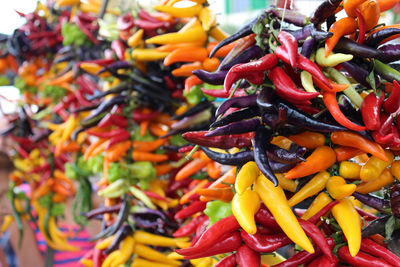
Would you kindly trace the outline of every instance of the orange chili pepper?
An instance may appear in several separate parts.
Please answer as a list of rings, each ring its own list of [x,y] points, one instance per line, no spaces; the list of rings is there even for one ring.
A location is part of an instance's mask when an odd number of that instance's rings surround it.
[[[145,136],[146,133],[148,129],[150,122],[151,121],[148,120],[140,122],[140,135],[141,137]]]
[[[331,139],[334,144],[356,148],[360,149],[365,152],[369,153],[384,161],[388,161],[388,159],[383,148],[378,144],[365,138],[358,134],[353,132],[339,131],[331,133]]]
[[[216,163],[212,161],[206,165],[206,170],[211,179],[217,179],[221,174],[221,169],[220,167],[216,165]]]
[[[156,174],[157,176],[167,174],[174,169],[173,168],[171,165],[167,164],[159,164],[161,165],[154,166],[155,170],[156,170]]]
[[[67,188],[60,183],[56,182],[55,182],[52,187],[52,190],[57,193],[63,195],[67,197],[72,195],[72,192]]]
[[[167,134],[168,132],[160,127],[158,124],[154,123],[150,123],[149,128],[150,132],[154,135],[158,137],[161,137]]]
[[[288,179],[300,178],[325,170],[331,166],[336,162],[336,155],[332,148],[326,146],[322,146],[315,149],[311,155],[307,158],[305,162],[300,163],[293,168],[287,173],[285,174],[285,178]]]
[[[363,151],[359,149],[351,147],[341,146],[334,149],[334,150],[336,154],[337,161],[339,161],[339,162],[348,160],[354,157],[363,153]]]
[[[217,57],[222,57],[222,58],[227,56],[230,51],[236,46],[237,42],[233,42],[229,44],[228,44],[223,47],[222,47],[216,52],[214,56]],[[210,42],[207,46],[207,50],[208,54],[211,52],[218,43],[219,42]]]
[[[377,0],[378,2],[378,4],[380,8],[380,12],[383,12],[393,8],[399,1],[397,0]]]
[[[354,18],[350,17],[346,17],[334,22],[328,31],[333,33],[333,36],[326,40],[325,45],[325,57],[327,57],[331,52],[341,37],[342,37],[346,35],[354,33],[358,27],[358,23],[357,22]],[[351,2],[353,0],[348,0],[348,2],[350,1]]]
[[[271,144],[273,144],[279,146],[279,147],[284,149],[289,150],[291,145],[293,142],[287,138],[283,136],[276,136],[271,140]]]
[[[189,63],[181,65],[180,67],[175,69],[171,72],[173,76],[178,77],[188,77],[192,75],[192,73],[194,70],[203,69],[203,67],[201,63],[199,62],[195,62],[193,63]]]
[[[227,187],[226,183],[230,184],[234,184],[236,180],[236,167],[235,167],[228,171],[218,179],[211,184],[208,188],[220,188]]]
[[[191,88],[194,86],[199,85],[203,83],[204,82],[197,77],[198,76],[192,75],[185,79],[185,89],[184,89],[186,93],[189,93]]]
[[[93,152],[98,146],[107,141],[107,139],[101,139],[101,138],[96,141],[90,144],[90,146],[85,150],[84,155],[84,161],[87,161]]]
[[[197,193],[197,191],[201,189],[205,186],[206,186],[208,182],[205,178],[204,180],[199,181],[191,190],[186,193],[180,198],[179,203],[182,205],[188,203],[191,196]]]
[[[163,113],[160,113],[154,120],[154,121],[159,123],[170,127],[172,124],[176,122],[177,121],[171,120],[171,116],[167,114]],[[177,112],[176,110],[176,114],[179,115]]]
[[[164,62],[163,62],[165,66],[168,66],[174,63],[179,62],[189,62],[202,61],[208,57],[207,49],[203,47],[184,47],[173,50],[169,55],[165,57]]]
[[[210,58],[208,58],[204,59],[203,64],[204,71],[205,70],[209,72],[212,72],[217,70],[220,64],[220,62],[218,58],[214,57]]]
[[[115,201],[113,199],[109,198],[105,198],[104,201],[104,206],[107,207],[111,206],[115,204]],[[107,225],[109,225],[111,223],[112,219],[112,214],[110,213],[105,213],[104,216],[104,220],[105,220]]]
[[[328,80],[332,88],[330,88],[320,80],[316,78],[313,77],[313,81],[317,87],[324,91],[331,92],[341,92],[348,88],[348,85],[346,84],[337,84],[330,81],[332,80],[328,79]]]
[[[369,0],[359,5],[359,9],[365,22],[365,30],[368,31],[370,30],[376,26],[379,20],[380,16],[380,11],[381,13],[380,7],[377,1],[378,0]]]
[[[119,160],[128,150],[130,148],[131,144],[130,140],[127,140],[116,144],[109,150],[107,152],[104,158],[110,162],[113,162]]]
[[[213,188],[201,189],[196,192],[201,196],[205,197],[207,199],[216,200],[220,200],[226,202],[230,202],[234,196],[234,194],[231,188],[229,187],[226,187],[222,188]]]
[[[55,203],[61,203],[65,201],[66,199],[67,198],[63,195],[58,193],[55,193],[54,195],[53,193],[52,200]]]
[[[74,74],[73,70],[71,70],[67,72],[60,76],[55,78],[48,82],[49,85],[57,85],[65,83],[69,83],[73,80]]]
[[[183,180],[196,173],[206,166],[210,161],[211,160],[207,161],[199,159],[194,159],[180,169],[176,175],[175,179],[178,181]]]
[[[152,153],[144,152],[133,150],[132,153],[132,157],[134,161],[143,161],[158,162],[162,162],[168,160],[168,156],[163,154],[156,154]]]
[[[354,18],[357,16],[355,11],[362,3],[366,1],[367,0],[344,0],[343,3],[343,8],[344,8],[346,13],[349,17],[353,17]]]
[[[157,139],[153,141],[133,141],[132,143],[134,150],[140,151],[143,152],[151,152],[157,149],[167,141],[169,139],[163,138],[165,139]]]
[[[201,43],[193,42],[191,43],[185,43],[169,44],[163,45],[156,48],[157,51],[164,52],[171,52],[179,48],[190,47],[201,47],[204,45]]]
[[[316,148],[325,144],[325,137],[323,134],[315,132],[306,131],[306,132],[301,133],[296,135],[292,135],[287,138],[289,139],[298,145],[303,147],[310,148]]]
[[[106,148],[108,145],[110,141],[111,140],[106,140],[106,141],[98,145],[92,152],[90,156],[90,157],[94,157],[100,154],[106,150]]]

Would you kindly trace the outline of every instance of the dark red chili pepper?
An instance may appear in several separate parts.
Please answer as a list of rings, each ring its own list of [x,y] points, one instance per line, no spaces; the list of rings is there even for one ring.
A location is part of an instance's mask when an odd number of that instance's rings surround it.
[[[399,83],[395,80],[394,79],[393,84],[392,91],[390,95],[386,100],[383,105],[384,110],[389,113],[391,113],[395,112],[399,109],[400,105],[400,87]]]
[[[133,112],[132,120],[133,119],[135,121],[140,122],[154,119],[155,118],[156,118],[159,113],[158,111],[153,111],[149,113],[143,113],[138,110],[140,109],[135,109]]]
[[[164,22],[160,21],[156,22],[139,19],[135,19],[134,21],[135,25],[147,31],[150,30],[155,30],[159,28],[165,28],[169,26],[169,24],[168,22]]]
[[[142,190],[146,195],[147,196],[151,198],[152,198],[163,201],[167,202],[171,202],[170,201],[169,199],[154,192],[145,190]]]
[[[194,246],[203,234],[206,231],[209,224],[209,220],[208,216],[205,216],[203,220],[200,221],[196,229],[196,231],[195,235],[192,240],[191,245],[192,246]]]
[[[184,219],[198,212],[200,212],[204,210],[206,208],[207,202],[200,201],[196,201],[192,203],[189,206],[185,207],[179,211],[175,214],[174,219]]]
[[[230,256],[225,257],[217,263],[214,267],[236,267],[237,265],[236,259],[236,255],[234,254],[228,255]]]
[[[278,41],[280,42],[283,47],[285,47],[288,52],[289,56],[290,64],[294,69],[296,67],[297,57],[297,52],[298,46],[297,41],[294,36],[289,33],[285,31],[280,31],[277,36]]]
[[[115,126],[117,126],[121,128],[126,128],[128,124],[126,117],[125,117],[121,115],[114,114],[111,116],[111,120]]]
[[[229,135],[210,137],[206,137],[205,134],[209,131],[197,131],[193,132],[187,132],[181,135],[183,138],[189,142],[195,144],[202,146],[219,148],[223,149],[227,149],[235,147],[241,148],[246,147],[250,147],[252,138],[254,137],[254,133],[237,134],[233,135]]]
[[[129,132],[125,130],[126,131],[121,131],[121,133],[110,138],[110,140],[105,149],[107,150],[111,148],[112,146],[116,144],[124,141],[129,139],[130,137],[130,136]]]
[[[92,103],[87,100],[86,99],[82,91],[81,90],[77,90],[73,93],[75,94],[76,98],[81,106],[89,106],[93,104],[94,103]]]
[[[125,48],[126,48],[124,44],[121,40],[113,40],[111,43],[111,48],[115,53],[116,54],[118,59],[121,60],[125,60]]]
[[[310,73],[313,77],[319,80],[323,83],[330,88],[332,87],[328,80],[324,75],[316,64],[312,61],[306,57],[298,53],[297,58],[297,63],[296,67],[306,71]],[[290,63],[289,55],[287,50],[283,47],[282,46],[278,46],[275,51],[275,53],[279,59],[280,59],[286,63]]]
[[[260,253],[257,252],[252,249],[246,245],[243,245],[237,250],[236,255],[236,261],[239,267],[244,267],[251,266],[258,267],[262,264],[261,263]]]
[[[76,23],[79,28],[89,39],[89,40],[93,42],[93,44],[98,45],[100,42],[93,34],[89,28],[88,28],[86,23],[78,16],[77,18],[76,16]]]
[[[195,244],[195,245],[185,249],[176,250],[176,252],[182,255],[187,256],[196,254],[201,253],[212,245],[218,240],[225,235],[238,230],[240,226],[235,217],[231,215],[220,220],[215,223],[203,233],[203,234]],[[240,240],[240,234],[239,237]]]
[[[398,257],[393,253],[389,250],[370,239],[368,238],[363,238],[361,244],[361,250],[379,258],[393,265],[394,266],[400,266],[400,258]]]
[[[200,222],[204,220],[207,216],[205,215],[199,215],[201,216],[194,217],[190,222],[183,226],[173,233],[173,237],[184,237],[192,235],[196,230],[196,229]]]
[[[153,22],[161,22],[158,19],[152,16],[147,12],[143,9],[141,9],[138,11],[138,15],[141,19]]]
[[[79,62],[78,64],[77,62],[77,67],[81,67],[79,66],[83,63],[92,63],[104,66],[106,66],[114,62],[115,60],[112,58],[106,58],[104,59],[88,60]]]
[[[55,167],[59,169],[64,172],[65,170],[64,166],[64,162],[58,157],[55,157],[54,160]]]
[[[382,92],[380,97],[378,98],[374,92],[372,92],[365,97],[361,106],[361,112],[364,123],[368,130],[378,130],[381,124],[380,119],[380,109],[384,101],[384,95]]]
[[[299,101],[304,101],[312,99],[318,96],[319,92],[311,93],[299,90],[289,76],[285,73],[283,69],[279,67],[274,67],[268,74],[269,79],[272,81],[276,88],[276,91],[279,96],[288,101],[291,102],[291,100]]]
[[[126,15],[123,16],[119,16],[117,21],[117,25],[118,27],[121,31],[125,31],[130,30],[134,26],[132,14],[129,12],[127,12]]]
[[[359,251],[356,256],[352,257],[349,251],[349,250],[348,246],[344,246],[338,249],[338,255],[340,259],[349,264],[353,266],[367,267],[371,266],[378,267],[388,267],[392,266],[392,265],[380,259]]]
[[[307,265],[307,267],[322,267],[320,266],[327,267],[334,267],[338,266],[339,262],[339,261],[335,255],[332,259],[329,259],[327,256],[323,255],[322,255],[317,258],[318,259],[313,260],[310,264]]]
[[[339,203],[337,202],[339,201],[333,201],[328,204],[314,215],[307,221],[314,224],[315,224],[319,221],[322,216],[323,216],[332,209],[332,207]]]
[[[25,149],[20,146],[22,145],[18,145],[17,144],[16,149],[19,155],[26,159],[28,159],[29,158],[29,154]]]
[[[362,217],[367,221],[372,221],[379,218],[379,217],[373,214],[363,210],[363,209],[356,207],[355,208],[361,217]]]
[[[114,130],[106,132],[95,132],[89,129],[90,130],[86,130],[86,133],[90,135],[93,135],[100,138],[111,138],[117,136],[118,136],[127,132],[129,135],[129,132],[128,131],[124,129],[119,128]]]
[[[242,244],[241,236],[238,231],[234,231],[224,235],[208,246],[204,248],[196,253],[195,252],[188,254],[184,255],[185,259],[190,259],[208,257],[224,253],[228,253],[237,250]],[[196,245],[202,240],[202,236],[196,244]],[[180,254],[180,250],[174,250]],[[204,236],[205,232],[203,235]]]
[[[362,15],[359,9],[357,8],[356,7],[355,12],[357,16],[359,28],[358,36],[357,41],[360,45],[361,44],[364,42],[365,38],[366,27],[365,24],[365,19]],[[366,19],[368,19],[367,17]]]
[[[270,253],[284,246],[291,244],[292,242],[287,236],[287,235],[283,233],[273,234],[261,234],[257,232],[256,234],[252,235],[248,233],[245,231],[241,231],[241,236],[244,242],[252,249],[258,252],[266,253]]]
[[[280,231],[281,229],[280,227],[273,216],[270,212],[266,207],[262,205],[255,215],[255,221],[270,228],[276,231]]]
[[[240,79],[246,79],[250,82],[254,84],[259,85],[263,83],[264,77],[264,72],[276,66],[278,62],[276,55],[272,54],[268,54],[257,60],[247,63],[238,64],[232,67],[227,74],[225,78],[224,85],[224,89],[228,92],[231,88],[233,83]]]

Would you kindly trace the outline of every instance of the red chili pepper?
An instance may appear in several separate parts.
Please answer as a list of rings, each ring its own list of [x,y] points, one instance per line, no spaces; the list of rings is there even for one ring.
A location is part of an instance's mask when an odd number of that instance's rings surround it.
[[[116,144],[124,141],[129,139],[130,137],[130,136],[129,132],[125,130],[126,131],[121,131],[121,133],[110,138],[110,140],[105,149],[107,150],[111,148],[112,146]]]
[[[365,20],[360,11],[357,7],[355,10],[356,15],[357,15],[359,30],[358,35],[357,42],[361,44],[364,42],[365,38],[366,29]]]
[[[94,248],[93,259],[93,267],[101,267],[102,263],[102,250]]]
[[[309,222],[315,224],[319,221],[320,221],[320,218],[330,211],[337,203],[338,205],[338,201],[333,201],[328,204],[323,208],[311,217],[308,221]]]
[[[203,88],[201,89],[204,94],[209,96],[221,98],[227,98],[230,96],[232,89],[228,92],[227,92],[223,89],[219,90],[215,89],[205,89]],[[245,90],[240,88],[239,88],[237,89],[236,89],[233,95],[233,97],[235,97],[246,96],[247,94]]]
[[[297,88],[295,84],[290,78],[284,71],[281,67],[274,67],[268,74],[269,79],[272,81],[275,86],[277,94],[281,97],[290,102],[291,100],[300,101],[306,101],[315,98],[320,94],[318,92],[312,93],[301,91]]]
[[[122,128],[126,128],[128,124],[126,117],[125,117],[121,115],[114,114],[111,116],[111,120],[115,126]]]
[[[287,235],[283,233],[273,234],[261,234],[257,232],[256,234],[252,235],[248,233],[245,231],[241,231],[241,236],[244,242],[252,249],[258,252],[266,253],[270,253],[284,246],[291,244],[292,242],[287,236]]]
[[[237,265],[236,258],[235,254],[232,254],[224,258],[215,265],[214,267],[236,267]]]
[[[380,117],[380,110],[382,105],[384,101],[384,94],[382,91],[380,97],[378,98],[374,92],[372,92],[366,96],[363,101],[361,107],[361,113],[365,126],[370,130],[378,130],[381,124]]]
[[[262,205],[255,215],[255,218],[256,222],[266,226],[276,231],[281,231],[281,229],[279,225],[276,221],[272,214],[270,212],[266,207]]]
[[[86,133],[90,135],[93,135],[100,138],[111,138],[115,136],[117,136],[123,134],[127,132],[127,130],[119,128],[114,130],[106,132],[95,132],[89,129],[90,130],[86,130]],[[129,135],[129,132],[128,133]]]
[[[64,164],[59,157],[55,157],[54,160],[55,167],[59,169],[63,172],[65,172]]]
[[[169,76],[165,75],[163,77],[165,83],[168,88],[168,89],[173,90],[177,89],[177,83],[172,80]]]
[[[162,22],[160,21],[156,22],[139,19],[135,19],[134,21],[135,25],[147,31],[150,30],[155,30],[159,28],[164,28],[169,27],[170,24],[167,22]]]
[[[393,253],[384,247],[375,242],[368,238],[364,238],[362,241],[361,246],[361,250],[379,258],[380,258],[385,261],[394,266],[400,266],[400,258],[398,257]]]
[[[391,130],[393,123],[393,118],[392,114],[389,115],[383,112],[382,111],[380,120],[381,124],[378,131],[383,135],[385,135],[391,132]]]
[[[17,144],[16,149],[19,155],[26,159],[28,159],[29,158],[29,154],[25,149],[20,146],[22,145],[18,145]]]
[[[313,77],[317,79],[325,85],[329,87],[329,88],[333,88],[332,87],[328,80],[324,75],[316,64],[312,61],[306,57],[298,53],[297,58],[297,63],[296,67],[306,71],[310,73]],[[290,64],[290,60],[288,52],[283,46],[278,46],[275,51],[275,53],[279,59],[280,59],[286,63]]]
[[[95,88],[96,90],[98,86],[97,85],[93,80],[86,75],[80,75],[76,80],[78,84],[79,84],[82,89],[83,92],[89,94],[94,94]]]
[[[309,264],[308,263],[307,267],[321,267],[319,266],[328,267],[334,267],[338,266],[339,262],[339,261],[335,255],[333,258],[333,260],[330,259],[324,255],[321,255],[321,256],[314,260]]]
[[[306,105],[296,104],[295,106],[307,113],[313,114],[317,114],[322,111],[310,105]]]
[[[163,201],[168,202],[169,202],[171,201],[167,198],[156,193],[151,191],[143,190],[143,191],[146,195],[147,196],[151,198],[152,198]]]
[[[196,229],[196,232],[194,238],[192,239],[191,246],[194,246],[203,234],[206,231],[209,224],[209,221],[208,216],[204,216],[206,217],[200,222],[199,223]]]
[[[344,246],[340,248],[339,247],[338,254],[339,258],[345,262],[353,266],[363,266],[367,267],[371,266],[378,267],[388,267],[392,266],[392,265],[380,259],[359,251],[357,255],[353,257],[350,254],[348,246]]]
[[[236,250],[242,245],[242,241],[240,235],[238,231],[235,231],[228,233],[217,239],[213,243],[199,251],[184,255],[185,259],[190,259],[208,257],[224,253],[228,253]],[[196,244],[197,245],[205,234],[206,231]],[[180,250],[174,250],[180,254]]]
[[[101,119],[97,126],[101,128],[112,126],[112,122],[111,117],[112,119],[112,114],[110,113],[109,112],[106,116]]]
[[[358,212],[361,217],[362,217],[367,221],[372,221],[379,218],[379,217],[362,209],[355,206],[356,211]]]
[[[202,146],[212,147],[224,149],[227,149],[235,147],[240,148],[246,147],[250,147],[252,138],[254,138],[254,132],[242,134],[224,135],[220,136],[206,137],[205,135],[209,131],[194,131],[192,132],[187,132],[181,135],[183,138],[189,142],[195,144]]]
[[[201,222],[205,219],[207,219],[207,216],[205,215],[199,215],[201,216],[194,217],[190,222],[185,225],[181,227],[175,232],[173,233],[173,237],[184,237],[192,235],[196,230],[196,229],[200,222]]]
[[[153,22],[158,22],[160,21],[156,18],[152,16],[147,12],[143,9],[141,9],[138,11],[138,15],[141,19]]]
[[[83,63],[92,63],[104,66],[107,66],[116,61],[112,58],[106,58],[104,59],[88,60],[77,63],[77,67],[81,67],[79,66]]]
[[[206,208],[207,202],[204,202],[199,200],[192,203],[188,206],[182,209],[175,214],[174,219],[184,219],[197,213],[202,211]]]
[[[276,55],[272,54],[268,54],[257,60],[247,63],[239,64],[235,65],[230,69],[225,78],[224,85],[225,92],[229,92],[231,88],[233,83],[240,79],[246,78],[250,82],[254,84],[259,85],[263,83],[264,77],[264,72],[276,66],[278,62]]]
[[[182,255],[187,256],[196,254],[200,253],[212,245],[218,240],[222,237],[231,232],[236,231],[240,228],[240,226],[235,217],[231,215],[220,220],[215,223],[209,228],[203,234],[199,239],[194,246],[184,249],[176,250],[176,252]],[[239,237],[240,240],[240,234]]]
[[[297,53],[298,47],[297,41],[294,36],[289,33],[285,31],[280,31],[277,36],[278,41],[280,42],[283,47],[285,47],[288,52],[291,66],[294,68],[296,67],[297,57],[298,51]]]
[[[76,90],[74,93],[76,97],[76,98],[81,106],[89,106],[93,104],[94,103],[89,102],[85,97],[83,94],[84,93],[80,90]]]
[[[87,26],[89,24],[85,23],[79,16],[77,17],[76,18],[76,23],[79,28],[89,39],[89,40],[93,42],[93,44],[97,45],[101,42],[97,39],[96,39],[91,31]]]
[[[343,114],[338,105],[336,97],[336,93],[327,92],[323,92],[323,101],[325,105],[330,112],[334,119],[341,125],[345,127],[354,131],[362,131],[366,130],[366,126],[360,126],[352,122]]]
[[[157,117],[159,113],[158,111],[153,111],[149,113],[143,113],[138,110],[140,109],[135,109],[133,112],[133,114],[132,119],[137,122],[148,121],[146,120],[151,120]]]
[[[111,43],[111,48],[115,53],[116,54],[118,59],[121,60],[125,60],[125,50],[126,48],[124,44],[121,40],[113,40]]]
[[[395,80],[394,79],[393,84],[392,91],[389,97],[388,97],[383,105],[384,110],[389,113],[391,113],[395,112],[399,109],[400,105],[400,87],[399,83]]]
[[[123,31],[127,31],[134,27],[133,18],[132,14],[129,12],[127,12],[126,15],[122,16],[119,16],[117,21],[117,25],[119,29],[119,30]]]
[[[257,252],[253,250],[246,245],[243,245],[237,250],[236,255],[236,261],[239,267],[243,267],[252,266],[256,267],[261,265],[261,262],[260,253]]]

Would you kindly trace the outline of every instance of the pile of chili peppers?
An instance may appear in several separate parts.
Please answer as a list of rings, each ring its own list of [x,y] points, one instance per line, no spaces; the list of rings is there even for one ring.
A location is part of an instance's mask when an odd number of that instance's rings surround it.
[[[74,221],[83,228],[89,220],[102,220],[104,227],[93,239],[93,249],[83,255],[80,263],[85,266],[333,266],[399,266],[400,204],[400,145],[398,115],[400,108],[400,74],[392,62],[400,59],[398,44],[384,44],[400,36],[399,27],[377,24],[381,14],[398,4],[393,0],[324,0],[309,18],[294,10],[269,7],[230,37],[219,28],[215,15],[205,0],[191,0],[192,6],[179,8],[178,0],[163,1],[150,12],[138,7],[133,10],[119,10],[101,6],[101,1],[57,0],[47,5],[38,4],[36,12],[20,15],[27,20],[13,35],[2,38],[1,72],[4,78],[20,90],[22,97],[16,114],[7,115],[10,127],[1,133],[15,141],[13,158],[16,169],[10,176],[13,214],[5,220],[2,231],[15,219],[23,235],[22,220],[31,220],[45,236],[48,247],[57,250],[78,251],[58,228],[57,223],[68,200],[73,199]],[[104,206],[93,208],[91,198],[93,192],[104,198]],[[30,193],[20,191],[24,183],[29,185]],[[338,12],[343,18],[335,20]]]

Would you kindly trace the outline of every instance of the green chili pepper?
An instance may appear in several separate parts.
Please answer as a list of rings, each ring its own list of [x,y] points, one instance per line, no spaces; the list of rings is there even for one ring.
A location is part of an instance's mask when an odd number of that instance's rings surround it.
[[[208,202],[205,210],[204,209],[204,214],[206,214],[209,218],[210,222],[209,226],[220,220],[233,214],[232,213],[231,203],[226,203],[222,201],[217,200],[215,201],[210,201]]]

